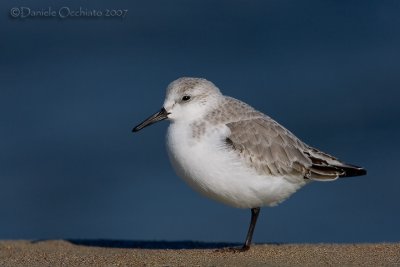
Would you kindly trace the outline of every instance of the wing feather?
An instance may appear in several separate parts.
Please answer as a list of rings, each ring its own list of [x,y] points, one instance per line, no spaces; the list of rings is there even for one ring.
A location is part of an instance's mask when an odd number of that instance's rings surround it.
[[[301,152],[305,148],[301,143],[297,142],[297,138],[277,123],[268,117],[259,117],[257,118],[227,123],[226,125],[230,130],[229,141],[233,143],[233,147],[242,147],[238,152],[248,165],[256,170],[258,174],[267,175],[300,176],[304,176],[308,167],[312,165],[312,161]]]
[[[226,96],[226,102],[222,105],[226,112],[214,112],[210,113],[209,120],[217,124],[223,123],[230,129],[230,133],[226,140],[228,145],[236,152],[240,155],[248,166],[255,169],[260,175],[291,177],[327,181],[336,179],[339,177],[345,177],[362,175],[366,174],[366,170],[360,167],[344,163],[332,156],[309,146],[304,143],[289,131],[271,118],[240,101]]]
[[[327,181],[336,179],[339,177],[347,177],[367,174],[363,168],[341,162],[336,158],[330,155],[308,146],[302,142],[290,132],[267,116],[227,123],[226,125],[231,132],[228,138],[233,147],[245,161],[248,166],[255,169],[260,175],[279,175],[287,177],[300,177],[315,180]]]

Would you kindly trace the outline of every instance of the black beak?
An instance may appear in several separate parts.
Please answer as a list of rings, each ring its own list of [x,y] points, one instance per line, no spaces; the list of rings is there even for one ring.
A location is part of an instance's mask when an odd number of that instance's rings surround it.
[[[133,128],[132,132],[136,132],[150,125],[162,120],[167,119],[169,114],[165,109],[166,108],[162,108],[160,111],[151,116],[135,127]]]

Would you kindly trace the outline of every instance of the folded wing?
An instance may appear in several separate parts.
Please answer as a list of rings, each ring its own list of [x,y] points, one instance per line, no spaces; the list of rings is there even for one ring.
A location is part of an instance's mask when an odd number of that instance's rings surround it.
[[[344,163],[334,157],[308,146],[300,140],[289,131],[272,119],[264,115],[255,118],[251,118],[234,122],[230,122],[226,124],[231,133],[226,140],[226,144],[243,158],[247,165],[253,168],[261,175],[279,175],[287,177],[295,177],[323,181],[334,180],[340,177],[346,177],[362,175],[366,174],[366,170],[360,167]]]

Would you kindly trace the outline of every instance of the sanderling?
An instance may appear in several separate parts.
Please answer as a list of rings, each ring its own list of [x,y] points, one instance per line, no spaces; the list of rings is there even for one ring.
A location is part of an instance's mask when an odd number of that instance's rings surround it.
[[[340,177],[366,175],[366,170],[360,167],[341,162],[336,158],[307,145],[284,127],[268,116],[256,110],[250,106],[234,98],[222,95],[219,89],[210,81],[200,78],[188,78],[184,77],[174,81],[168,86],[165,100],[162,109],[135,127],[133,131],[138,131],[156,122],[166,119],[171,121],[167,134],[167,145],[169,157],[176,172],[181,177],[195,190],[208,197],[234,207],[251,209],[251,220],[244,246],[233,251],[245,251],[249,249],[259,212],[261,206],[274,206],[286,199],[297,190],[312,180],[325,181],[333,181]]]

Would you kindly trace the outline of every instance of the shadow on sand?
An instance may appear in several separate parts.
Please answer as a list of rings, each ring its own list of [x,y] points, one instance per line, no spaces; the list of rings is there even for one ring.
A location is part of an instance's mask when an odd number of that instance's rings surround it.
[[[186,241],[156,241],[122,240],[96,239],[64,239],[64,241],[77,245],[84,246],[96,247],[111,248],[121,248],[144,249],[215,249],[227,247],[238,247],[242,245],[241,243],[214,242],[208,242]],[[31,243],[36,243],[43,242],[49,240],[36,240]]]

